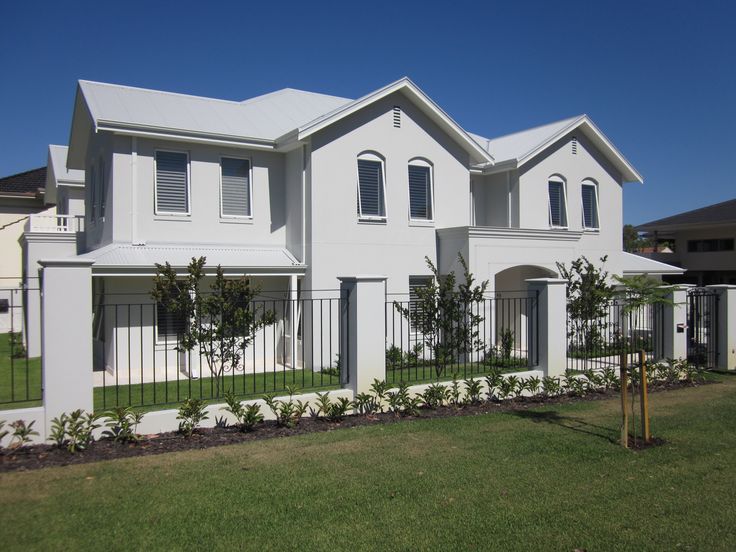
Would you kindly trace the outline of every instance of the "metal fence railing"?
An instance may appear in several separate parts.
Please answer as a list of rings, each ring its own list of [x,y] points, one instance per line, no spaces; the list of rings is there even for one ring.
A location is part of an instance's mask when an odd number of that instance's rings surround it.
[[[94,377],[94,410],[103,410],[114,406],[159,407],[176,404],[189,397],[205,400],[221,400],[226,393],[257,398],[268,393],[281,393],[290,388],[297,390],[315,390],[335,388],[346,381],[347,372],[342,351],[342,319],[348,300],[337,293],[322,297],[308,297],[309,292],[302,292],[299,299],[290,298],[287,293],[275,294],[249,302],[245,310],[257,318],[265,316],[269,321],[250,335],[246,329],[220,334],[210,331],[212,320],[178,320],[147,297],[138,295],[96,298],[93,323]],[[210,337],[204,341],[201,334],[197,343],[186,345],[192,327],[201,329]]]
[[[41,404],[43,394],[42,389],[41,362],[40,356],[31,357],[28,353],[28,324],[40,325],[40,312],[29,318],[26,305],[34,305],[34,308],[40,308],[40,290],[36,287],[0,288],[0,405],[4,408],[20,408],[37,406]]]
[[[612,300],[601,308],[598,316],[591,318],[573,318],[567,313],[567,369],[575,371],[598,370],[619,365],[621,353],[629,354],[644,350],[648,359],[660,359],[663,353],[663,323],[664,309],[662,304],[645,305],[635,309],[628,308],[624,298]]]
[[[539,336],[538,292],[519,291],[489,294],[479,301],[459,306],[453,320],[445,319],[443,312],[435,312],[430,321],[421,301],[410,300],[407,294],[389,294],[385,306],[386,350],[386,380],[391,383],[405,382],[414,383],[467,378],[496,371],[511,372],[531,369],[538,364]]]
[[[686,302],[687,310],[687,361],[701,368],[712,369],[716,368],[718,364],[718,319],[719,297],[717,292],[711,289],[703,288],[688,289]]]

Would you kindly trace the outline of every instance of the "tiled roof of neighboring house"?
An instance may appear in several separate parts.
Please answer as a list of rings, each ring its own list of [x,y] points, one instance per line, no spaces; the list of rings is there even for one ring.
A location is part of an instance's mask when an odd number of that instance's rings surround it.
[[[25,197],[36,197],[45,190],[47,167],[38,168],[13,175],[0,179],[0,195],[9,195]]]
[[[702,225],[713,224],[736,223],[736,199],[726,201],[689,211],[645,223],[637,226],[636,229],[640,231],[652,231],[662,227],[669,227],[685,225]]]

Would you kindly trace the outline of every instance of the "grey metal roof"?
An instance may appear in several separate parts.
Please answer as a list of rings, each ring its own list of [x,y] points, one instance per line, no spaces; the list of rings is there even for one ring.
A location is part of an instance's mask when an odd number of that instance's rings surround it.
[[[173,267],[178,268],[187,267],[193,257],[207,257],[207,267],[215,268],[218,264],[224,268],[250,270],[304,268],[285,248],[273,247],[244,247],[209,245],[194,245],[158,244],[134,245],[119,243],[112,243],[101,248],[78,256],[78,258],[96,261],[92,269],[113,268],[132,270],[137,269],[153,269],[156,263],[163,264],[167,262]]]
[[[702,225],[717,224],[736,223],[736,198],[719,203],[681,213],[660,219],[644,223],[635,228],[640,231],[653,231],[661,228],[685,225]]]
[[[49,159],[56,179],[56,183],[63,183],[84,184],[85,174],[83,170],[75,169],[67,169],[67,157],[68,147],[60,145],[49,145]]]
[[[161,129],[161,128],[205,134],[254,138],[268,140],[274,140],[284,134],[352,101],[348,99],[288,88],[240,102],[201,97],[118,85],[86,81],[80,81],[79,85],[96,125],[105,122]]]
[[[482,136],[470,133],[473,138],[493,156],[497,163],[502,163],[506,161],[522,159],[584,117],[582,115],[552,123],[495,138],[486,138]]]
[[[22,197],[36,197],[44,192],[46,181],[47,167],[41,167],[2,178],[0,178],[0,195],[10,195]]]
[[[645,274],[668,275],[684,274],[685,269],[657,261],[634,254],[626,252],[621,252],[621,266],[623,275]]]

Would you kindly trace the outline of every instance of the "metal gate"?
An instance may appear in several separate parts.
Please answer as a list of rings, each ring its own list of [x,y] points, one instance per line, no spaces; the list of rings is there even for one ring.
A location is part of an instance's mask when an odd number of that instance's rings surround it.
[[[687,361],[699,367],[709,369],[718,367],[718,295],[715,291],[705,288],[694,288],[687,291]]]

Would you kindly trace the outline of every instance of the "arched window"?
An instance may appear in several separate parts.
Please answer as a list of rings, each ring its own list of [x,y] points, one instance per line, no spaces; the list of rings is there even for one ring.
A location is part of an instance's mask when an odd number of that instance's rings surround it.
[[[359,218],[367,220],[386,220],[385,189],[385,166],[384,159],[376,153],[367,152],[359,155],[357,161],[358,190],[357,197],[357,210]]]
[[[598,189],[597,183],[590,179],[587,179],[582,182],[581,189],[581,199],[583,215],[583,225],[584,229],[599,229]]]
[[[433,203],[433,166],[426,160],[417,158],[409,161],[408,170],[409,194],[409,212],[410,220],[415,220],[432,221],[434,212]]]
[[[549,223],[551,227],[563,228],[567,228],[566,195],[566,184],[564,179],[558,175],[554,175],[548,178],[548,195],[549,201],[548,205],[549,211]]]

